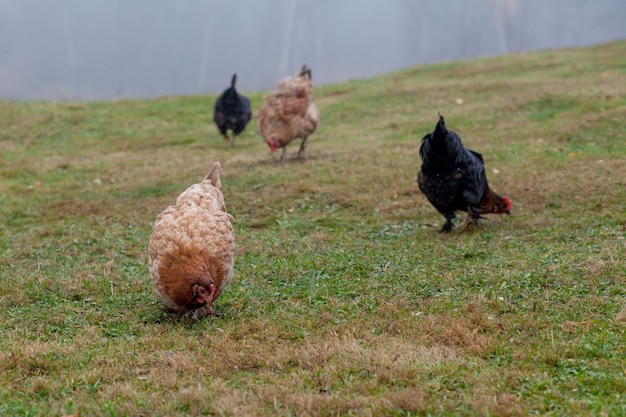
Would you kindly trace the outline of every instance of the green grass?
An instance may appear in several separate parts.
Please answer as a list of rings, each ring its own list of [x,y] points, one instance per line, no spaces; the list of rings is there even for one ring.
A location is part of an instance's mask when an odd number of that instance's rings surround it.
[[[78,410],[81,415],[282,415],[379,415],[402,416],[453,415],[515,416],[520,415],[626,416],[626,55],[626,41],[585,48],[548,51],[416,67],[374,78],[316,87],[314,94],[323,118],[317,132],[310,138],[307,162],[294,160],[297,144],[289,146],[287,163],[279,166],[251,123],[231,151],[211,121],[214,96],[169,97],[161,99],[79,103],[0,102],[0,340],[0,415],[61,416]],[[215,306],[222,315],[194,322],[165,312],[148,276],[147,247],[153,219],[188,186],[201,180],[215,160],[221,161],[225,200],[236,221],[237,253],[235,277]],[[491,187],[513,201],[513,216],[489,217],[478,231],[438,234],[443,220],[416,188],[420,138],[435,127],[438,110],[468,146],[484,154]],[[249,93],[254,109],[259,109],[263,93]]]

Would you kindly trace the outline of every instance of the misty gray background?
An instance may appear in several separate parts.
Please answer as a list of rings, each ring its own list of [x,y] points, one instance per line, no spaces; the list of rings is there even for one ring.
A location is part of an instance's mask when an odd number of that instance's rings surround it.
[[[295,73],[303,63],[311,66],[315,83],[326,83],[370,76],[418,64],[538,49],[588,45],[626,37],[626,0],[0,0],[0,98],[31,100],[91,100],[221,92],[229,83],[232,73],[238,72],[238,88],[243,91],[272,89],[279,78]]]

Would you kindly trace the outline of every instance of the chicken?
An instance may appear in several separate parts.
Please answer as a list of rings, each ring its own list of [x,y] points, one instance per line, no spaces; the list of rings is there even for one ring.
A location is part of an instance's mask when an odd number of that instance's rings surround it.
[[[466,211],[468,215],[463,229],[476,227],[482,214],[493,213],[500,214],[505,213],[510,215],[511,203],[507,197],[501,197],[491,190],[487,182],[482,155],[464,147],[459,136],[454,132],[446,128],[443,116],[439,115],[439,120],[434,131],[424,136],[420,149],[422,164],[417,180],[420,189],[434,207],[445,217],[446,221],[440,232],[450,232],[454,227],[452,220],[456,215],[455,211]]]
[[[223,196],[220,190],[221,186],[220,173],[221,167],[219,162],[215,162],[209,173],[201,183],[193,185],[177,197],[176,205],[168,206],[156,219],[150,239],[149,250],[149,271],[157,292],[169,309],[179,313],[184,313],[196,319],[212,314],[212,305],[232,278],[234,263],[235,239],[232,224],[233,217],[227,213]]]
[[[312,92],[313,84],[310,70],[305,64],[295,77],[287,77],[278,83],[276,89],[270,96],[266,97],[259,111],[257,120],[259,131],[272,152],[280,148],[284,149],[279,162],[284,162],[287,145],[296,138],[303,139],[297,156],[306,159],[306,140],[315,131],[320,119],[319,110],[313,101]]]
[[[245,128],[247,124],[252,118],[252,114],[250,100],[237,92],[235,87],[237,75],[233,74],[231,81],[231,86],[225,90],[217,99],[214,105],[214,120],[220,132],[226,141],[230,141],[231,147],[234,147],[236,136],[240,134]],[[227,132],[229,128],[232,132],[232,139]]]

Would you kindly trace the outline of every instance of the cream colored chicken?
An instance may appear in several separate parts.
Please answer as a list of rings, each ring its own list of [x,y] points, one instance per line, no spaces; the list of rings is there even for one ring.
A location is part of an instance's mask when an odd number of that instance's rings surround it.
[[[157,292],[168,308],[176,312],[185,313],[197,319],[213,313],[212,305],[232,278],[234,263],[235,241],[232,223],[233,217],[227,213],[223,196],[220,190],[221,186],[220,174],[221,166],[216,161],[209,173],[201,183],[192,185],[177,198],[176,205],[167,207],[156,219],[150,239],[149,252],[149,270]]]
[[[257,123],[260,133],[272,152],[280,148],[284,149],[279,162],[284,161],[287,145],[296,138],[302,139],[297,158],[306,158],[306,140],[315,130],[320,120],[319,110],[313,101],[312,92],[313,86],[310,69],[305,65],[295,77],[287,77],[278,83],[276,89],[270,96],[266,97],[259,111]]]

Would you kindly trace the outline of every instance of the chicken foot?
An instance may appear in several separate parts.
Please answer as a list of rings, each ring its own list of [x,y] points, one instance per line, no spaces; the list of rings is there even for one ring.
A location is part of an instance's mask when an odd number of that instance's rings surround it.
[[[477,229],[479,224],[479,220],[483,218],[481,215],[480,210],[479,208],[475,208],[469,207],[468,210],[468,215],[462,230],[464,231],[468,229]]]
[[[443,226],[440,231],[440,233],[449,233],[453,230],[455,226],[452,220],[457,216],[453,213],[443,213],[445,218],[446,218],[446,222]]]

